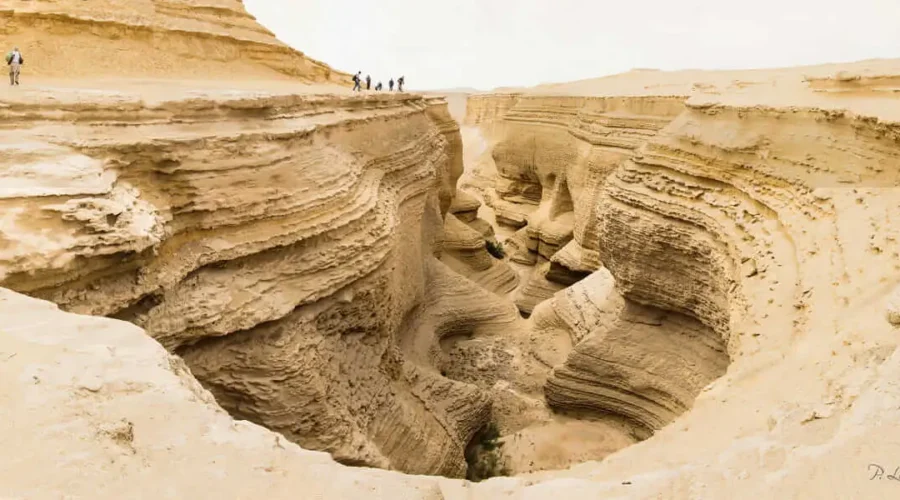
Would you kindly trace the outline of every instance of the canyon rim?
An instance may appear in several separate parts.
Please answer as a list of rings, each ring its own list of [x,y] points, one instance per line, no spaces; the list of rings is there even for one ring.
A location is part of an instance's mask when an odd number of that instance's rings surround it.
[[[893,436],[900,419],[900,101],[900,59],[755,71],[634,71],[596,79],[490,92],[352,93],[350,75],[286,46],[248,14],[240,0],[0,1],[3,44],[21,46],[28,60],[21,87],[0,90],[0,429],[0,496],[7,498],[795,498],[876,498],[897,496],[900,440]]]

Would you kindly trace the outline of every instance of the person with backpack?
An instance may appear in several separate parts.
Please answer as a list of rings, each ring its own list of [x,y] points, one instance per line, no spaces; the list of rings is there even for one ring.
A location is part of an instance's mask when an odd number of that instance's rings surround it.
[[[403,86],[405,83],[405,76],[401,76],[397,81],[398,86],[398,90],[399,92],[403,92]]]
[[[376,92],[377,91],[381,91],[383,88],[383,86],[381,82],[378,82],[375,87]]]
[[[393,91],[394,85],[394,81],[392,77],[389,81],[389,91]]]
[[[366,89],[367,91],[371,89],[371,77],[372,76],[368,75],[366,77]]]
[[[21,65],[24,64],[24,59],[21,54],[18,47],[16,47],[6,55],[6,61],[9,67],[10,86],[19,85],[19,77]]]
[[[357,91],[361,90],[361,71],[359,72],[353,76],[353,80],[354,84],[353,91]]]

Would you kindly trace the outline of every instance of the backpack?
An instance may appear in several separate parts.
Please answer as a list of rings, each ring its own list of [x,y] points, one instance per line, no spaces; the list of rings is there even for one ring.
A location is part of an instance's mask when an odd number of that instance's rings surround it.
[[[8,52],[6,55],[5,59],[7,64],[10,65],[13,57],[13,52]]]

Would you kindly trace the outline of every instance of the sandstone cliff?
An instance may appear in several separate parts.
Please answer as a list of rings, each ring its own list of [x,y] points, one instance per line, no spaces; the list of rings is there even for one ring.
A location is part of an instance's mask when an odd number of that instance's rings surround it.
[[[442,101],[406,95],[366,99],[294,94],[214,93],[168,94],[169,100],[153,103],[139,93],[67,102],[58,94],[5,104],[0,113],[19,127],[3,135],[0,274],[4,286],[55,301],[67,310],[126,319],[144,328],[166,348],[181,354],[198,377],[231,413],[261,423],[310,448],[330,451],[342,462],[456,476],[464,474],[463,447],[488,416],[490,402],[478,388],[439,376],[440,336],[462,328],[473,332],[481,322],[511,322],[516,316],[480,301],[487,314],[448,315],[443,310],[456,308],[449,293],[471,300],[480,292],[474,282],[458,282],[436,259],[442,248],[443,215],[449,209],[462,168],[459,134]]]
[[[754,72],[633,72],[608,78],[469,97],[462,135],[442,99],[410,95],[353,96],[327,84],[345,77],[279,43],[233,0],[108,2],[0,2],[3,43],[25,47],[33,75],[86,80],[0,94],[0,285],[32,296],[0,289],[1,442],[0,495],[27,498],[156,496],[404,498],[572,497],[687,498],[860,497],[891,496],[900,441],[891,437],[900,419],[900,355],[896,353],[900,289],[897,61]],[[568,469],[480,483],[346,467],[306,448],[328,451],[339,462],[455,477],[465,474],[464,448],[488,422],[500,425],[509,470],[522,473],[604,458]]]
[[[874,391],[892,401],[879,377],[896,364],[893,292],[900,281],[900,256],[896,247],[898,192],[895,82],[896,60],[847,65],[750,72],[640,72],[592,81],[536,88],[520,94],[470,96],[466,123],[477,130],[488,151],[471,183],[517,231],[509,243],[521,262],[536,265],[531,280],[543,284],[550,278],[578,279],[576,272],[595,272],[534,308],[532,327],[543,333],[567,332],[575,344],[567,360],[555,368],[546,385],[547,401],[558,410],[624,420],[638,436],[657,435],[606,460],[601,467],[582,465],[566,475],[611,479],[652,469],[662,476],[647,481],[646,495],[660,487],[671,496],[693,496],[698,483],[712,492],[741,469],[742,497],[769,491],[773,481],[790,491],[819,492],[819,486],[775,469],[808,470],[818,460],[827,468],[864,461],[859,448],[885,458],[899,443],[882,441],[863,424],[883,417],[859,391]],[[837,483],[848,492],[866,491],[866,464],[853,468],[858,480]],[[763,481],[756,476],[766,470],[778,475]],[[811,447],[818,447],[819,459],[810,459]],[[562,268],[552,274],[545,260]],[[711,472],[692,472],[713,463]],[[743,440],[747,447],[743,452],[734,447]],[[520,309],[534,307],[520,299]]]
[[[62,313],[54,305],[0,289],[0,341],[0,401],[4,409],[0,429],[4,450],[0,455],[0,495],[9,498],[163,498],[297,498],[298,494],[315,498],[442,498],[436,482],[376,470],[341,467],[324,453],[308,451],[257,425],[232,419],[197,382],[179,357],[171,355],[137,327],[115,320]]]
[[[17,44],[26,54],[26,73],[28,77],[37,76],[69,79],[126,78],[149,78],[210,79],[226,77],[230,80],[291,78],[307,82],[327,82],[348,83],[349,76],[286,46],[248,14],[240,0],[42,0],[0,0],[0,41],[6,50]]]
[[[0,7],[6,39],[25,50],[29,73],[43,82],[0,96],[0,115],[16,127],[3,134],[0,158],[0,285],[53,301],[68,311],[115,317],[142,326],[167,349],[180,355],[231,414],[260,423],[307,447],[328,451],[341,462],[452,476],[465,474],[464,447],[490,416],[491,401],[481,388],[442,377],[441,369],[450,362],[440,343],[443,337],[491,330],[518,320],[513,308],[441,263],[441,257],[485,270],[483,282],[509,288],[516,275],[491,264],[479,242],[448,230],[456,216],[449,215],[462,165],[461,138],[443,100],[410,95],[350,96],[332,84],[346,77],[280,43],[234,0],[201,3],[148,1],[134,2],[8,2]]]

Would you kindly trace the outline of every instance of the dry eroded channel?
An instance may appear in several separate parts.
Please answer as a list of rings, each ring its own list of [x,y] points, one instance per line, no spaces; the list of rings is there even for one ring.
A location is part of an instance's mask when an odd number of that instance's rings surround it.
[[[78,313],[121,318],[140,326],[157,344],[126,323],[60,313],[45,304],[4,290],[0,307],[23,311],[4,329],[3,392],[20,406],[13,430],[41,420],[45,432],[20,434],[28,453],[41,454],[51,441],[82,450],[65,459],[93,461],[79,470],[101,477],[113,461],[134,478],[147,462],[177,467],[176,455],[211,468],[210,455],[246,474],[281,474],[258,480],[273,485],[313,462],[344,477],[453,497],[464,483],[338,466],[287,442],[327,452],[341,463],[456,478],[551,469],[606,458],[565,472],[591,493],[689,491],[697,484],[730,484],[735,470],[769,470],[760,492],[772,484],[809,492],[780,470],[839,470],[844,456],[895,445],[870,429],[892,421],[897,400],[896,299],[887,300],[897,282],[897,214],[896,125],[843,98],[841,83],[812,81],[802,109],[744,94],[732,101],[717,94],[610,97],[472,95],[463,138],[442,100],[406,94],[365,98],[253,90],[199,93],[173,89],[164,100],[129,92],[39,92],[0,107],[3,118],[18,125],[4,134],[0,284]],[[896,103],[862,80],[849,95],[867,91],[887,109]],[[482,137],[473,159],[464,158],[463,140],[473,130]],[[44,410],[44,401],[65,409],[65,426]],[[274,431],[235,422],[218,408]],[[552,488],[510,479],[513,488]],[[489,249],[492,235],[504,245]]]
[[[465,171],[445,229],[444,262],[496,294],[503,302],[514,304],[524,318],[493,334],[474,336],[469,332],[442,340],[442,346],[449,357],[448,367],[442,374],[477,386],[492,396],[492,422],[477,434],[467,455],[470,465],[470,478],[565,468],[584,461],[597,460],[647,437],[689,409],[701,389],[725,372],[729,360],[722,337],[699,321],[686,315],[632,302],[621,295],[607,269],[585,262],[582,244],[574,238],[576,211],[587,212],[581,205],[595,201],[598,193],[586,193],[576,185],[573,190],[583,196],[574,200],[566,179],[586,176],[575,166],[553,162],[577,144],[542,137],[547,131],[538,124],[514,128],[497,119],[488,123],[462,125]],[[514,275],[515,285],[498,286],[497,275]],[[486,260],[484,247],[496,260]],[[501,252],[490,247],[499,241]]]
[[[238,92],[153,102],[123,92],[85,106],[82,91],[72,90],[73,104],[38,93],[2,112],[26,118],[22,127],[7,134],[6,158],[19,166],[0,205],[16,222],[4,228],[7,239],[35,244],[10,247],[4,260],[3,285],[54,302],[69,311],[114,317],[134,323],[186,361],[192,372],[232,416],[258,423],[309,449],[327,451],[341,463],[463,478],[472,460],[479,464],[470,477],[560,468],[602,457],[652,433],[689,407],[698,390],[724,370],[726,357],[718,338],[698,323],[623,299],[598,261],[572,259],[586,252],[577,238],[582,202],[597,196],[569,185],[563,163],[546,163],[541,155],[560,156],[554,145],[537,139],[519,143],[494,136],[465,155],[459,130],[442,100],[405,94],[371,98]],[[89,109],[72,122],[73,106]],[[470,125],[466,137],[481,137],[481,131]],[[456,189],[465,169],[467,191]],[[471,458],[479,442],[488,453]]]

